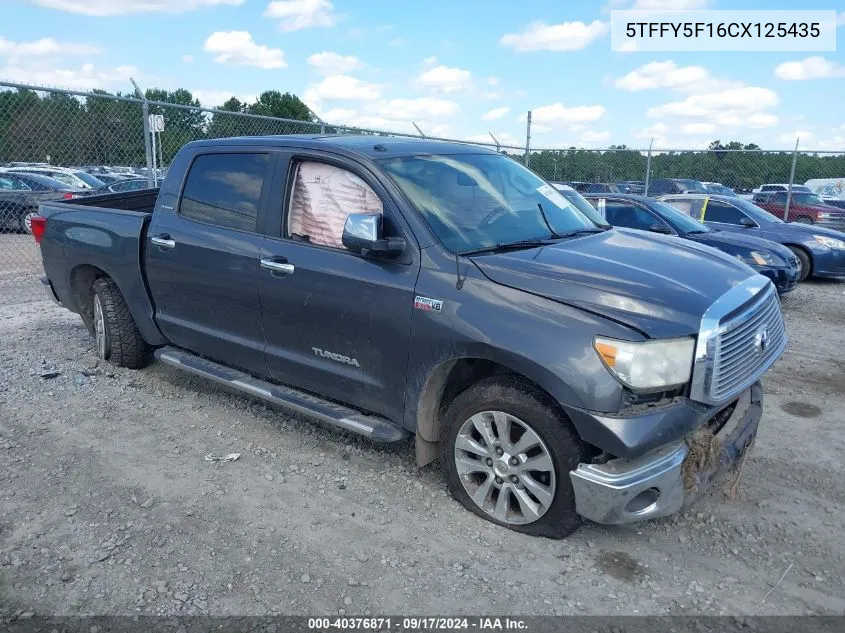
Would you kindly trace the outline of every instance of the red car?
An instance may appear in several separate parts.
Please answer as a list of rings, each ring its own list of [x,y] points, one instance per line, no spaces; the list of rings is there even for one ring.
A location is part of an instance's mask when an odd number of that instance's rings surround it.
[[[792,193],[787,221],[818,225],[841,230],[845,229],[845,210],[826,203],[817,194],[798,192]],[[783,220],[787,197],[787,192],[777,192],[765,201],[756,203],[760,207],[779,218]]]

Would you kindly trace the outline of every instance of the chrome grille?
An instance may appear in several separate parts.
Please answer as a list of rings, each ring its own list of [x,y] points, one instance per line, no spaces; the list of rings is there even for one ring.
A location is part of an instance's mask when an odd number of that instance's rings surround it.
[[[787,256],[787,262],[791,268],[797,268],[799,264],[798,265],[798,260],[796,256],[794,255],[791,255]]]
[[[697,345],[691,392],[692,399],[711,404],[722,403],[741,392],[760,378],[782,353],[786,345],[787,338],[779,300],[774,286],[764,278],[756,276],[738,286],[717,301],[704,317]]]

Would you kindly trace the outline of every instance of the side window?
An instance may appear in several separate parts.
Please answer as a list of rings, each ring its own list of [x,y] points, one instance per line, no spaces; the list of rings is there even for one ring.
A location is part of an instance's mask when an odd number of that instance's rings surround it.
[[[703,199],[668,199],[664,201],[685,214],[699,221],[703,221],[702,212]]]
[[[608,222],[614,226],[643,230],[649,230],[654,224],[663,224],[660,220],[644,209],[638,206],[631,204],[626,204],[621,202],[608,200],[606,203],[606,217]]]
[[[343,228],[348,216],[354,214],[383,214],[383,203],[376,193],[361,179],[350,171],[325,163],[313,161],[302,161],[295,165],[287,218],[287,236],[298,240],[329,247],[343,248],[342,241]]]
[[[705,211],[705,221],[716,222],[728,224],[734,224],[738,225],[745,216],[743,213],[734,207],[725,203],[711,200],[708,204]]]
[[[186,217],[202,222],[239,230],[256,231],[260,198],[269,164],[269,155],[257,153],[202,154],[195,158],[188,174],[178,212]]]

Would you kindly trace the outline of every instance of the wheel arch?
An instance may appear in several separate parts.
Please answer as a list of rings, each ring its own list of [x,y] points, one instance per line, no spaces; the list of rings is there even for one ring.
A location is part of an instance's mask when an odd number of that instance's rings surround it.
[[[495,359],[485,355],[468,355],[449,359],[437,364],[427,375],[415,403],[409,410],[415,416],[416,428],[416,458],[418,466],[423,466],[437,459],[439,441],[445,410],[457,395],[486,378],[499,375],[515,376],[546,396],[552,401],[558,404],[560,393],[556,398],[553,385],[557,385],[560,392],[560,382],[552,380],[550,375],[546,376],[547,371],[539,367],[532,368],[529,361],[521,363],[509,362],[502,359]]]
[[[803,252],[807,257],[809,261],[810,265],[810,271],[807,277],[812,276],[815,266],[814,256],[811,250],[804,245],[800,243],[788,243],[784,242],[783,245],[791,249],[797,249]]]

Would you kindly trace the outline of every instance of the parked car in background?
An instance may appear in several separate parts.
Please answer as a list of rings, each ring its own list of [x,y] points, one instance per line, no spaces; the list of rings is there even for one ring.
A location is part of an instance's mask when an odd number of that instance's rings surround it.
[[[785,192],[789,190],[789,185],[786,183],[766,183],[751,191],[755,194],[760,193],[770,193]],[[793,184],[792,189],[793,193],[799,192],[800,193],[813,193],[809,188],[803,185]]]
[[[0,171],[0,229],[31,233],[31,218],[37,214],[39,204],[44,201],[58,199],[70,199],[80,196],[80,190],[70,189],[63,183],[42,175],[21,173],[4,169]]]
[[[121,174],[97,173],[95,177],[99,180],[105,185],[108,185],[120,181],[134,179],[138,179],[131,175]]]
[[[845,232],[808,224],[784,222],[767,211],[746,200],[716,195],[679,195],[660,198],[684,213],[703,221],[712,228],[734,233],[758,236],[783,245],[790,249],[798,259],[801,270],[800,281],[811,275],[821,277],[845,277]]]
[[[707,190],[701,182],[693,179],[683,179],[659,178],[649,182],[648,195],[654,197],[661,195],[676,193],[686,193],[690,192],[703,193],[707,193]]]
[[[756,236],[735,235],[711,230],[707,226],[663,201],[648,197],[628,194],[586,194],[585,198],[595,206],[605,221],[613,226],[670,235],[715,248],[742,261],[759,273],[769,278],[781,294],[793,291],[799,282],[800,270],[796,256],[786,247]]]
[[[582,192],[587,193],[627,193],[626,188],[614,183],[592,183]]]
[[[822,198],[825,204],[839,208],[845,210],[845,199],[833,198]]]
[[[824,202],[817,194],[797,192],[792,191],[788,214],[785,221],[818,225],[840,230],[845,230],[845,211],[837,207]],[[778,192],[761,202],[755,204],[779,218],[784,219],[788,194],[785,192]]]
[[[695,497],[687,486],[692,477],[697,493],[744,463],[762,417],[762,377],[782,353],[788,340],[774,285],[734,258],[682,239],[599,226],[533,172],[504,155],[462,144],[392,137],[295,135],[204,140],[187,144],[176,156],[161,189],[84,198],[78,203],[45,203],[33,223],[45,270],[44,291],[81,317],[94,339],[100,360],[138,369],[154,354],[159,361],[377,441],[397,441],[415,434],[417,463],[422,466],[439,459],[449,490],[467,509],[494,523],[529,534],[560,538],[575,532],[583,518],[617,525],[675,513]],[[702,439],[719,451],[713,460],[695,452]]]
[[[642,194],[644,191],[645,185],[644,181],[625,180],[627,181],[620,181],[616,184],[623,188],[624,192],[628,193],[637,194]]]
[[[77,189],[96,189],[103,186],[104,183],[85,171],[66,168],[47,166],[49,167],[15,167],[8,170],[19,173],[38,174],[47,176],[65,184],[69,187]]]
[[[148,188],[149,185],[147,179],[140,179],[136,178],[132,179],[126,178],[121,178],[107,185],[105,185],[96,191],[97,194],[112,193],[116,193],[136,191]]]
[[[737,196],[738,194],[732,189],[720,183],[712,182],[702,182],[708,192],[715,194],[731,196]]]

